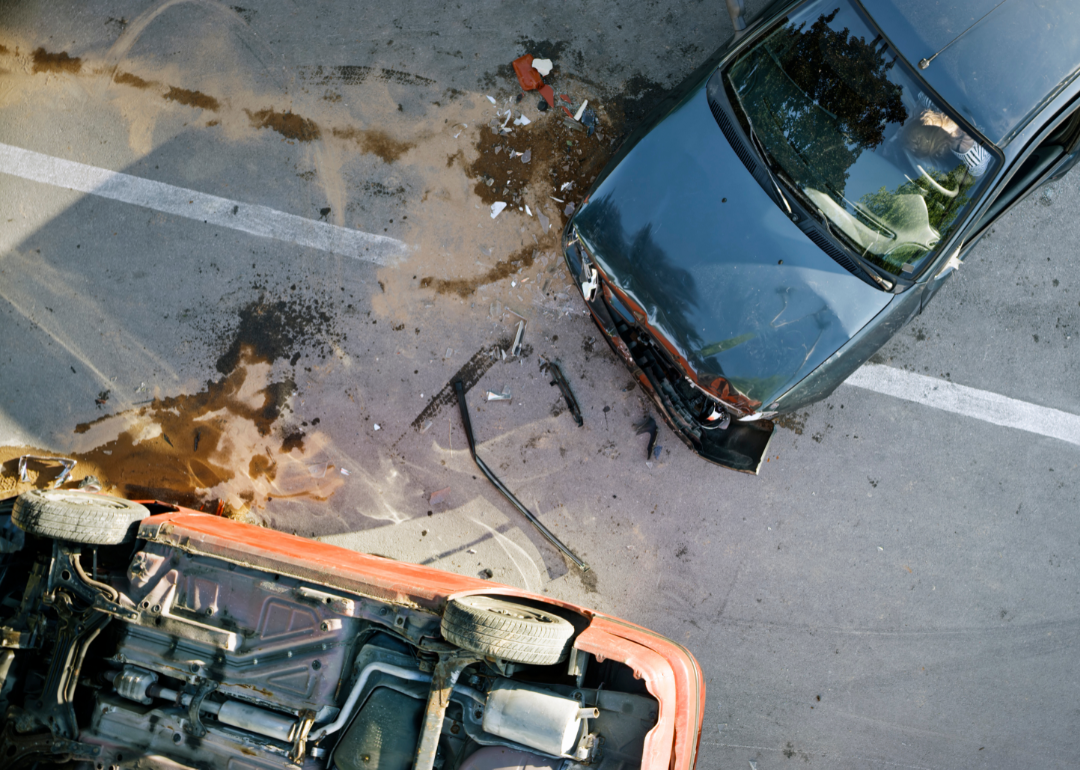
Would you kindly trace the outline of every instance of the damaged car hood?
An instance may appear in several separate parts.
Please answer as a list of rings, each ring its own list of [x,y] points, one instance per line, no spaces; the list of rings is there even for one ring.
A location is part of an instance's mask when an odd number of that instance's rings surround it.
[[[893,296],[872,287],[835,262],[787,217],[744,166],[711,115],[703,83],[623,155],[622,159],[595,188],[575,218],[577,232],[609,282],[620,290],[645,316],[637,318],[674,347],[705,386],[721,376],[751,400],[768,405],[825,361],[891,302]]]

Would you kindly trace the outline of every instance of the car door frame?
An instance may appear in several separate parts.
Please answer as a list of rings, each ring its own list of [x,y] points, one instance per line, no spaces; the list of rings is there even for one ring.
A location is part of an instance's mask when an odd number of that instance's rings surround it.
[[[1073,93],[1067,103],[1057,109],[1054,117],[1044,123],[1044,127],[1031,139],[985,199],[978,212],[972,219],[958,248],[951,251],[950,258],[955,254],[961,263],[970,252],[971,248],[1006,214],[1046,183],[1064,176],[1080,159],[1080,94]],[[1050,146],[1062,146],[1063,152],[1018,191],[1009,190],[1014,181],[1023,169],[1026,162],[1041,151]],[[931,281],[943,280],[949,273],[942,274],[950,259],[944,259],[929,271]],[[1045,144],[1069,121],[1074,121],[1074,125],[1070,126],[1061,145],[1049,145]],[[1006,195],[1012,198],[998,207],[999,200]]]

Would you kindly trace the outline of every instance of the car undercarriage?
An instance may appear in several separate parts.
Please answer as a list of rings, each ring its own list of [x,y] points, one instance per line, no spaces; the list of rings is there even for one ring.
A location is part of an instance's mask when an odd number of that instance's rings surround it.
[[[535,600],[476,595],[453,598],[439,612],[420,604],[354,591],[252,565],[225,547],[215,554],[189,537],[167,537],[168,525],[138,524],[156,505],[125,511],[129,526],[104,532],[94,516],[56,518],[87,498],[118,500],[84,493],[37,493],[39,498],[2,501],[15,516],[5,517],[0,566],[0,701],[3,717],[0,751],[4,766],[11,769],[60,764],[84,770],[123,768],[288,768],[358,770],[545,768],[616,768],[641,766],[646,736],[658,724],[659,704],[630,666],[576,648],[575,639],[590,623],[586,616]]]

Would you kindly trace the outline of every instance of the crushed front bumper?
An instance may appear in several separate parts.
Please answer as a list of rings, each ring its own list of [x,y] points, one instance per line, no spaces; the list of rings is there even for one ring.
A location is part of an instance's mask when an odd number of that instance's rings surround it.
[[[612,348],[622,359],[657,407],[666,422],[690,448],[707,460],[731,469],[756,474],[766,454],[775,426],[771,420],[763,419],[747,422],[731,419],[725,428],[705,428],[695,416],[692,401],[695,397],[694,388],[663,346],[655,343],[651,331],[640,325],[617,297],[573,234],[572,218],[563,234],[564,259],[595,322]]]

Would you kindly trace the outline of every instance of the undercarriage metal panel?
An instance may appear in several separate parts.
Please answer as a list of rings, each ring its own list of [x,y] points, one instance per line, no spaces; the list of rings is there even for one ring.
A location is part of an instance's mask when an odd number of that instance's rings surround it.
[[[333,707],[352,652],[352,644],[364,621],[341,615],[341,610],[357,614],[359,602],[302,586],[292,580],[272,576],[207,557],[151,546],[126,591],[139,606],[139,620],[128,624],[116,660],[141,667],[188,682],[206,678],[218,683],[218,693],[266,703],[296,713],[303,709],[318,710]]]
[[[252,734],[219,726],[210,727],[204,736],[196,737],[185,731],[186,711],[175,708],[156,708],[144,707],[118,697],[105,695],[100,697],[89,729],[84,733],[84,742],[102,746],[100,760],[106,767],[133,768],[161,767],[228,768],[232,770],[281,770],[286,767],[301,770],[316,770],[325,766],[322,760],[307,757],[300,766],[287,758],[288,747]]]

